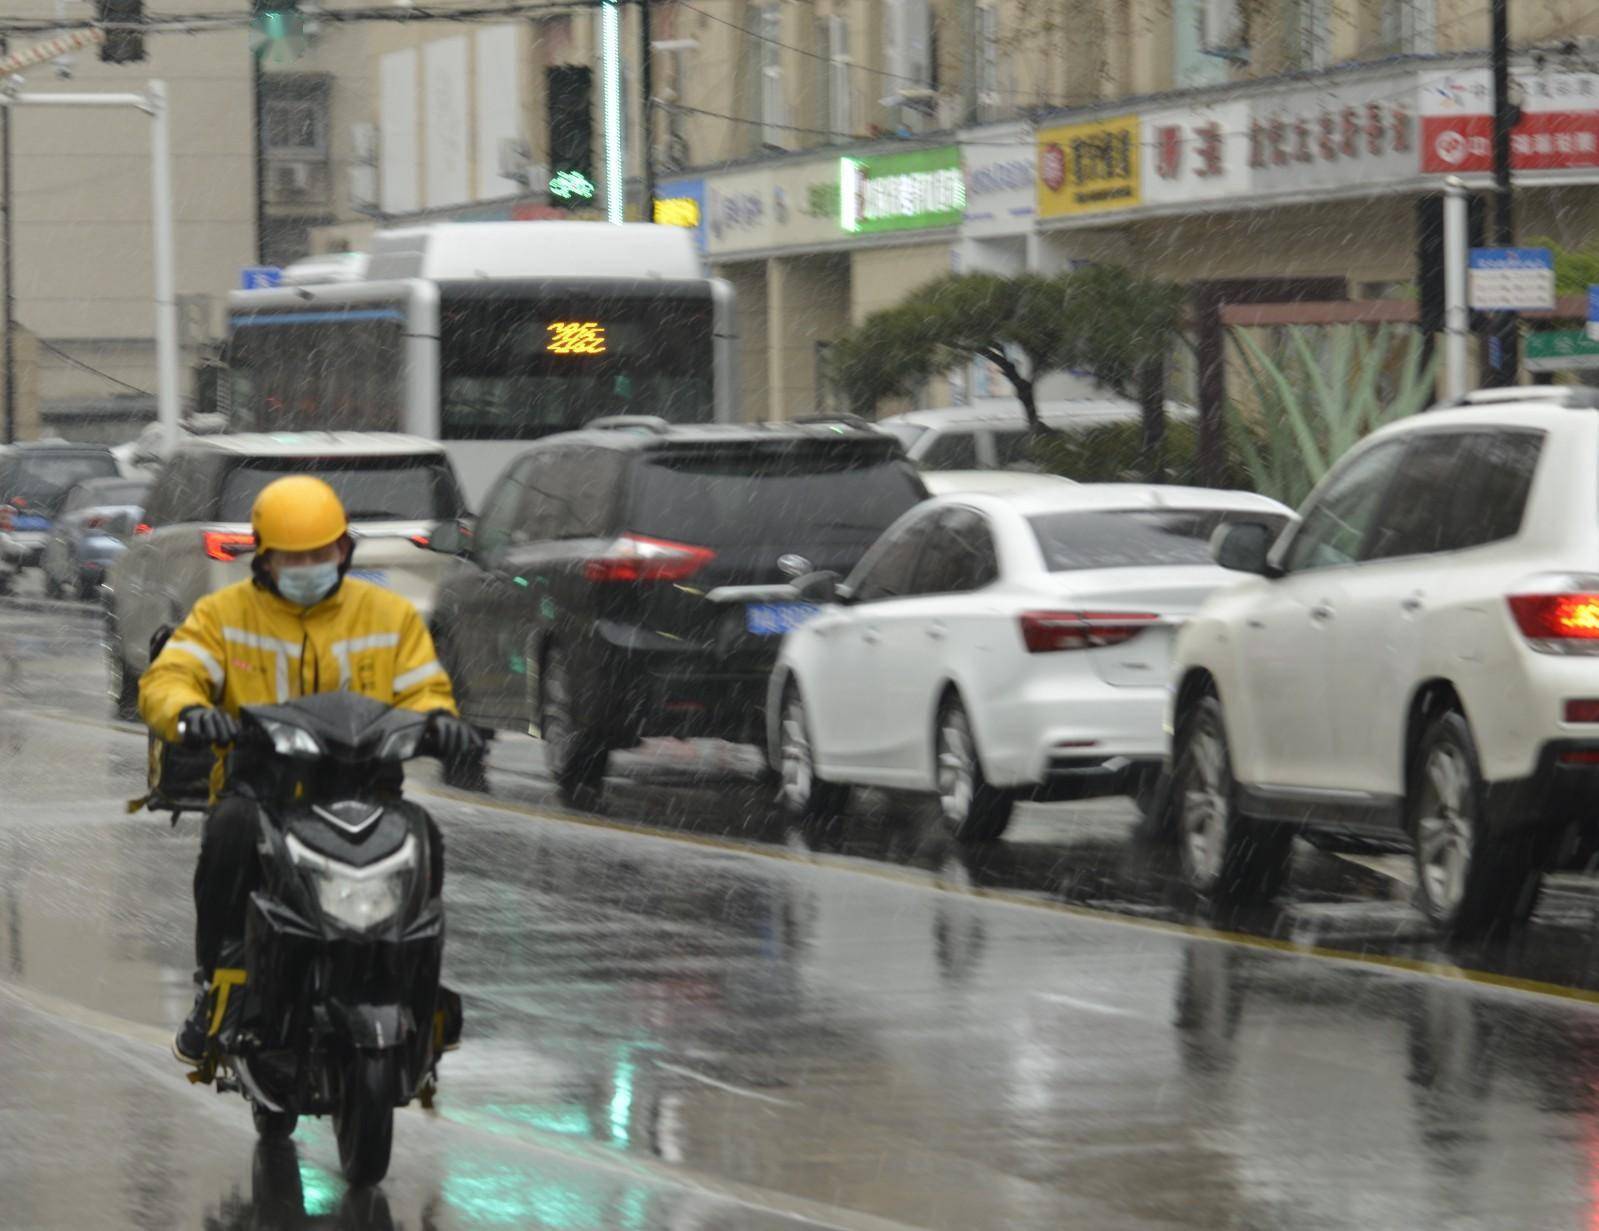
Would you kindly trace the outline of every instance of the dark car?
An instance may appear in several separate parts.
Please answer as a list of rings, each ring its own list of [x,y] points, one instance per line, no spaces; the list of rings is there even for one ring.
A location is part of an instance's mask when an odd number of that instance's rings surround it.
[[[84,479],[118,477],[121,471],[110,447],[61,441],[19,443],[0,452],[0,586],[9,571],[38,565],[47,535],[69,489]]]
[[[711,737],[757,744],[763,737],[765,689],[783,632],[810,612],[800,604],[730,605],[707,599],[713,587],[778,583],[817,569],[847,573],[888,525],[927,494],[893,437],[846,425],[684,427],[628,422],[550,437],[517,458],[491,488],[475,527],[440,525],[433,546],[464,557],[440,585],[432,624],[468,717],[484,727],[541,732],[551,773],[568,799],[590,800],[603,779],[609,753],[650,736]],[[462,786],[482,776],[480,765],[455,768]]]
[[[74,594],[87,601],[95,596],[110,564],[123,553],[138,523],[149,481],[137,478],[98,478],[79,482],[67,494],[45,542],[40,563],[48,597]]]

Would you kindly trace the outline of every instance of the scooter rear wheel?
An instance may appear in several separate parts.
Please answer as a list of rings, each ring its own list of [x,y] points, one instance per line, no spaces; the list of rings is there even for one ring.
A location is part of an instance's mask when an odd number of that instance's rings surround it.
[[[393,1056],[380,1052],[357,1052],[346,1064],[334,1121],[342,1172],[348,1183],[356,1187],[375,1185],[386,1176],[391,1152],[396,1074]]]

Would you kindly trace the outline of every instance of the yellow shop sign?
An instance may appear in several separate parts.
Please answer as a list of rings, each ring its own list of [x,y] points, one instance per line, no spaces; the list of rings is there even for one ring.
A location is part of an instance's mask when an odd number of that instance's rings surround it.
[[[1066,125],[1039,131],[1036,138],[1038,212],[1041,219],[1126,209],[1140,204],[1140,121],[1138,116],[1122,116],[1110,120]]]

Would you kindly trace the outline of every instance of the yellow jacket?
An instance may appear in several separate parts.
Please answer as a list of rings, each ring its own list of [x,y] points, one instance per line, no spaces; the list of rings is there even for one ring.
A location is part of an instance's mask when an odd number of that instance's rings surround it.
[[[416,609],[406,599],[366,582],[346,577],[333,595],[310,608],[300,608],[246,579],[200,599],[140,680],[139,712],[151,729],[168,742],[176,740],[179,715],[190,706],[213,705],[236,717],[242,706],[277,703],[305,695],[347,689],[409,710],[457,712],[449,677],[437,659],[434,644]],[[213,794],[221,787],[221,758],[212,777]]]

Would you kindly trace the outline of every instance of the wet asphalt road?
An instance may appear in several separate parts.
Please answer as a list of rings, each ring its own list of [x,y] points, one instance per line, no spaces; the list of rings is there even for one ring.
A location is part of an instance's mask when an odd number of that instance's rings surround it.
[[[1292,901],[1215,931],[1174,886],[1170,854],[1135,840],[1133,811],[1122,801],[1024,810],[1009,839],[984,850],[959,846],[918,801],[869,796],[839,834],[806,838],[786,827],[744,750],[664,744],[618,759],[602,818],[561,815],[531,740],[497,740],[490,798],[444,793],[424,765],[412,784],[443,825],[450,848],[446,977],[466,997],[467,1041],[445,1061],[438,1111],[400,1113],[390,1178],[376,1194],[345,1191],[328,1126],[304,1121],[291,1150],[258,1150],[243,1101],[189,1086],[164,1049],[188,1002],[194,822],[125,815],[122,801],[142,791],[143,736],[106,718],[96,622],[70,610],[0,607],[0,1227],[311,1227],[691,1229],[844,1228],[1577,1228],[1599,1221],[1599,985],[1593,886],[1583,877],[1561,877],[1523,938],[1472,951],[1439,949],[1409,907],[1403,860],[1298,851]]]

